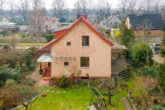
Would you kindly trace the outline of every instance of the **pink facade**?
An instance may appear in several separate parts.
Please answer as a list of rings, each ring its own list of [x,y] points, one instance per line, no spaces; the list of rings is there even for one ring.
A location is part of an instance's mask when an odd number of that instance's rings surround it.
[[[54,78],[59,78],[63,76],[64,75],[67,77],[71,77],[75,76],[75,77],[79,76],[82,77],[101,78],[110,78],[111,76],[111,48],[114,44],[105,36],[104,36],[97,31],[96,31],[94,27],[91,26],[84,18],[80,18],[77,22],[72,25],[69,29],[56,39],[51,42],[46,46],[42,48],[43,50],[51,46],[51,48],[50,52],[52,57],[51,70],[51,77]],[[83,46],[82,41],[83,43],[82,38],[84,36],[88,36],[89,40],[89,45],[87,46]],[[88,62],[89,63],[87,67],[83,67],[82,65],[84,61],[85,60],[82,60],[84,57],[89,59]]]

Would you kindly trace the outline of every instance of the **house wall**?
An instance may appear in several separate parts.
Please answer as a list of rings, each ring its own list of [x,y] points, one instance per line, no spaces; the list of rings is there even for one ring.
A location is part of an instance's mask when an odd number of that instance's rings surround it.
[[[62,76],[63,75],[70,77],[73,73],[77,73],[80,69],[81,73],[80,76],[86,76],[86,74],[89,74],[89,77],[101,77],[106,78],[111,77],[111,46],[104,41],[99,37],[90,29],[84,24],[85,23],[80,22],[68,33],[61,39],[52,46],[51,50],[51,54],[54,60],[55,57],[75,57],[75,61],[73,60],[70,61],[68,67],[64,67],[64,61],[57,61],[52,63],[51,72],[52,70],[51,77],[56,77],[58,78]],[[90,57],[90,59],[89,68],[84,68],[80,67],[80,57]],[[82,47],[82,35],[89,35],[89,47]],[[67,42],[71,42],[71,46],[69,47],[67,46]],[[76,74],[73,75],[77,76]]]
[[[57,20],[46,20],[48,21],[44,21],[44,23],[47,27],[48,30],[51,30],[59,25],[59,21]]]
[[[112,28],[115,26],[119,27],[121,23],[121,20],[117,17],[115,16],[114,15],[111,19],[106,22],[106,25],[110,26]]]
[[[127,16],[125,24],[129,30],[131,27],[131,26],[129,18]]]
[[[156,38],[158,37],[161,38],[163,37],[163,31],[161,30],[151,30],[149,34],[149,37]],[[134,34],[136,37],[137,38],[141,37],[145,37],[144,34],[144,30],[133,30]]]

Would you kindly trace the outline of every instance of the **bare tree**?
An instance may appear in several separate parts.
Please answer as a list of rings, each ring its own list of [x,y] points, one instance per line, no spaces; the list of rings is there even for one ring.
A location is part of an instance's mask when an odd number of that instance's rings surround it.
[[[153,0],[153,3],[154,11],[156,14],[160,12],[160,5],[163,3],[162,0]]]
[[[141,24],[140,23],[139,28],[143,30],[144,34],[145,39],[146,38],[149,39],[151,30],[152,30],[152,24],[148,19],[144,19],[146,20],[143,20]],[[147,47],[147,51],[146,62],[149,67],[150,64],[149,53],[149,49]],[[148,40],[147,41],[147,45],[149,45],[148,42]]]
[[[128,0],[120,0],[119,4],[121,8],[123,17],[126,17],[127,13]]]
[[[140,2],[140,7],[139,7],[142,11],[142,13],[147,13],[145,14],[151,13],[152,9],[153,5],[152,7],[153,3],[152,2],[154,1],[148,0],[142,0],[141,4]]]
[[[44,13],[42,9],[44,2],[41,0],[32,0],[32,5],[33,9],[31,13],[30,14],[30,29],[32,33],[33,36],[37,37],[38,41],[38,47],[40,42],[40,37],[43,33],[42,32],[43,20],[42,22],[44,14]]]
[[[78,14],[79,13],[87,14],[88,13],[88,9],[90,5],[90,2],[87,0],[77,0],[75,4],[74,5],[74,6],[77,10]]]
[[[106,0],[98,0],[98,11],[99,19],[101,20],[105,19],[104,20],[109,16],[110,16],[111,12],[111,4]]]
[[[0,13],[1,17],[3,14],[3,10],[5,6],[6,2],[6,0],[0,0]]]
[[[27,23],[27,19],[29,7],[30,3],[29,5],[29,0],[20,0],[20,4],[19,8],[21,12],[22,18],[23,16],[24,23]]]
[[[130,15],[131,14],[135,14],[135,11],[137,7],[138,3],[138,1],[136,0],[128,0],[128,7],[127,7]]]
[[[63,12],[65,8],[66,4],[65,6],[65,0],[53,0],[53,4],[54,14],[61,19],[63,16]]]

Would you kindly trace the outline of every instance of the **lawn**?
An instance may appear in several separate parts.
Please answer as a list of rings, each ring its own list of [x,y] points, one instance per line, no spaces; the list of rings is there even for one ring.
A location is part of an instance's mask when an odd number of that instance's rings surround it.
[[[77,85],[64,89],[62,89],[50,86],[39,88],[39,90],[48,92],[47,93],[47,97],[43,97],[39,96],[36,101],[32,104],[32,109],[35,110],[87,110],[88,105],[89,106],[92,95],[91,91],[86,87],[88,86],[81,85]],[[116,90],[118,91],[113,93],[112,99],[113,107],[109,106],[107,101],[107,109],[110,110],[124,110],[124,106],[121,101],[121,98],[125,97],[128,95],[128,91],[126,91],[122,90],[120,87]],[[132,90],[134,96],[139,96],[140,94],[136,87],[137,83],[137,79],[136,78],[128,81],[125,81],[126,84],[128,84],[128,88]],[[23,108],[19,109],[22,110],[26,110]],[[106,99],[109,99],[107,98],[109,97],[105,96]]]
[[[38,43],[18,43],[17,46],[24,47],[31,47],[38,46]],[[40,46],[43,46],[47,43],[40,43]],[[8,43],[0,43],[0,45],[4,45]]]
[[[39,88],[42,90],[46,91],[47,93],[47,97],[43,97],[39,96],[36,101],[32,104],[32,109],[35,110],[87,110],[87,106],[89,106],[91,97],[92,95],[90,91],[87,87],[81,86],[74,86],[76,87],[72,87],[65,89],[61,89],[53,87]],[[26,110],[23,108],[19,109],[22,110]]]

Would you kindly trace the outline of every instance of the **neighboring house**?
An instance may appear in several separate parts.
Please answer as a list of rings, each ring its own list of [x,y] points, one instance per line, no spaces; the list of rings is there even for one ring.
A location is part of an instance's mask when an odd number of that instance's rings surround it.
[[[162,25],[163,27],[163,16],[160,14],[148,14],[138,15],[130,14],[132,15],[128,15],[126,19],[125,23],[128,29],[132,29],[134,32],[134,36],[135,34],[136,39],[141,40],[149,41],[157,43],[160,43],[163,36]],[[147,30],[147,34],[146,36],[146,32]],[[147,38],[145,37],[148,36]]]
[[[119,28],[119,27],[121,23],[121,19],[120,21],[119,17],[114,14],[113,14],[107,18],[103,23],[103,25],[109,28]]]
[[[44,25],[45,25],[48,32],[50,32],[55,28],[59,26],[59,19],[54,17],[49,16],[45,16],[44,18],[43,16],[43,21],[42,21]]]
[[[4,17],[0,19],[0,25],[5,25],[9,23],[9,20],[5,17]]]
[[[80,17],[70,28],[62,30],[56,34],[55,39],[53,40],[45,46],[40,50],[42,54],[42,55],[38,60],[41,64],[42,73],[44,73],[44,79],[42,80],[48,80],[52,78],[61,78],[63,75],[71,79],[74,77],[77,78],[78,75],[80,79],[106,78],[110,78],[111,76],[111,49],[113,45],[113,44],[109,38],[103,34],[98,31],[91,23],[83,17]]]

